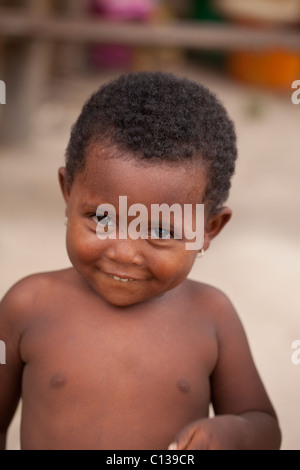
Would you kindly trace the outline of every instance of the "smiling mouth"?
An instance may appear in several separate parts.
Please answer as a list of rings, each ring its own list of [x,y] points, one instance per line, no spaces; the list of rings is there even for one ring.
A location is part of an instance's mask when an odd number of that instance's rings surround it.
[[[111,276],[114,280],[123,282],[134,281],[135,281],[135,279],[127,278],[121,278],[117,276],[113,275],[110,275],[110,278]]]

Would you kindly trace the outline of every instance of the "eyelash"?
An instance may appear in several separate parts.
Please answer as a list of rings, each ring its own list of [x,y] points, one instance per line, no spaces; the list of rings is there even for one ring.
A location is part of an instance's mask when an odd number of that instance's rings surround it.
[[[170,237],[164,238],[159,236],[158,239],[169,239],[174,238],[174,234],[170,229],[170,231],[165,229],[162,227],[157,227],[151,230],[155,230],[159,229],[157,230],[162,231],[164,230],[170,234]]]
[[[163,227],[159,226],[160,227],[156,227],[151,230],[149,230],[150,234],[152,230],[158,230],[160,231],[159,235],[161,235],[161,231],[165,230],[167,232],[171,235],[170,236],[165,238],[161,236],[155,237],[152,239],[163,240],[174,239],[174,232],[171,230],[164,229]],[[105,213],[102,215],[100,215],[100,216],[94,213],[89,216],[93,221],[97,224],[101,222],[106,218],[108,218],[108,220],[111,220],[107,213]],[[103,224],[103,226],[107,225],[109,224]]]
[[[110,219],[111,221],[111,218],[109,217],[107,212],[106,211],[103,215],[99,215],[95,214],[95,213],[89,216],[95,223],[99,223],[106,218]]]

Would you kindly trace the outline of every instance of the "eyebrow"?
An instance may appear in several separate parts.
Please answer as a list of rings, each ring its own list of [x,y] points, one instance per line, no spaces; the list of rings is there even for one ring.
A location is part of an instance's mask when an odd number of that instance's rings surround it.
[[[93,204],[88,202],[83,202],[82,204],[82,208],[85,210],[97,211],[96,210],[99,205],[100,204]]]

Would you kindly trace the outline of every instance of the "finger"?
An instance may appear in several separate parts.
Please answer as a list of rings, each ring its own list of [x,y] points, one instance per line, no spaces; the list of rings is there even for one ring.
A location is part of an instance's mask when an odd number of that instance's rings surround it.
[[[193,438],[195,433],[195,429],[193,425],[189,425],[180,432],[176,437],[173,442],[169,445],[168,450],[185,450],[189,448],[190,442],[191,442]]]
[[[172,442],[168,447],[168,450],[173,451],[171,450],[175,451],[178,450],[177,442],[176,441]]]
[[[206,437],[202,435],[201,438],[199,435],[195,434],[194,434],[193,438],[190,440],[188,446],[184,449],[187,450],[209,450],[209,443]]]

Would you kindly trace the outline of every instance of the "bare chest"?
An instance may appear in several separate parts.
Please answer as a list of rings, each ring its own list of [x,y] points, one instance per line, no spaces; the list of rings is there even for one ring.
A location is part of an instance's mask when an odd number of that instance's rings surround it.
[[[107,429],[117,418],[118,425],[114,428],[112,442],[117,432],[130,422],[133,429],[139,434],[145,421],[162,432],[164,426],[171,429],[204,415],[207,411],[210,398],[209,377],[217,354],[215,340],[212,330],[208,324],[194,323],[188,319],[184,321],[177,317],[172,319],[157,317],[157,323],[149,320],[137,321],[131,316],[110,320],[105,315],[101,321],[88,317],[68,314],[60,317],[44,316],[25,334],[22,348],[24,352],[23,399],[25,410],[36,409],[34,414],[44,416],[45,410],[50,410],[49,419],[66,426],[68,416],[72,415],[72,422],[80,428],[82,422],[90,421],[95,428]]]

